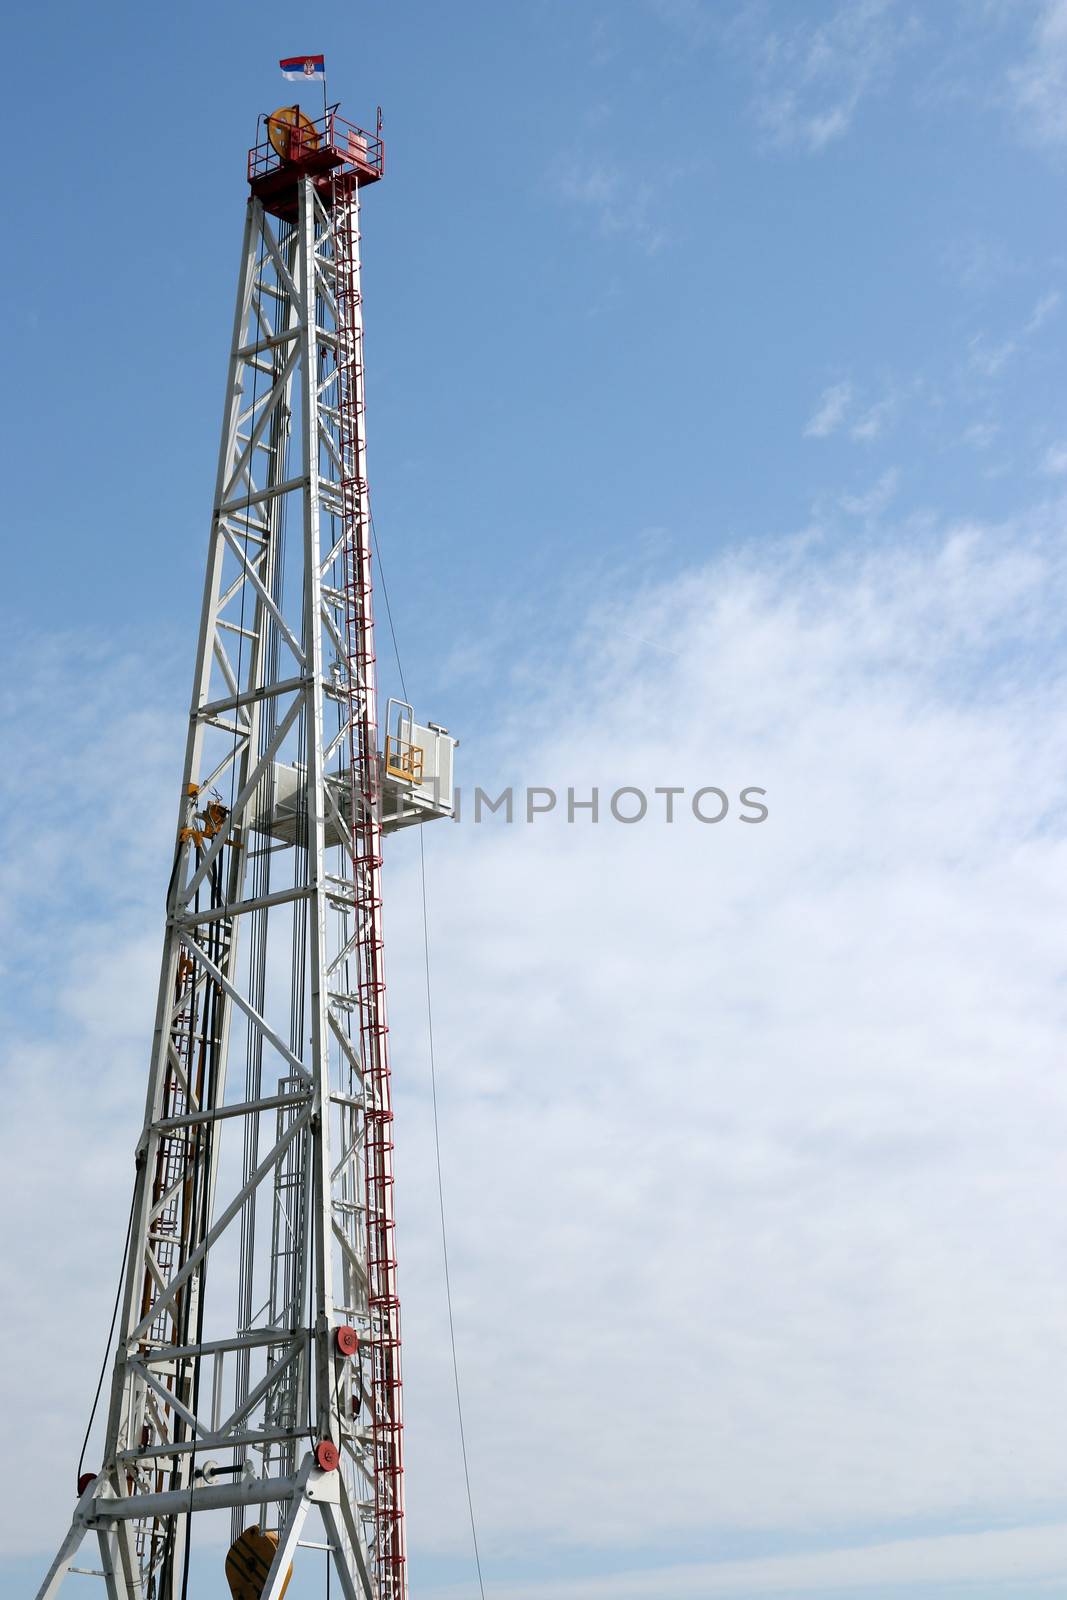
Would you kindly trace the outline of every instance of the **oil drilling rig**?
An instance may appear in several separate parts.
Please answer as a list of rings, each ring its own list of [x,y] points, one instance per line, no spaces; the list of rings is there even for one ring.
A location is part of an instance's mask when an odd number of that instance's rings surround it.
[[[315,119],[294,105],[262,117],[246,170],[249,184],[203,597],[143,1128],[135,1151],[135,1181],[102,1461],[80,1479],[72,1523],[37,1598],[51,1600],[70,1571],[96,1571],[110,1600],[180,1600],[187,1592],[193,1535],[209,1515],[231,1515],[226,1575],[236,1600],[279,1600],[303,1548],[324,1549],[345,1600],[406,1600],[402,1403],[381,876],[383,835],[451,814],[454,739],[399,700],[378,708],[372,604],[372,529],[367,477],[360,246],[360,194],[384,175],[381,113],[372,132],[346,122],[335,105]],[[77,1567],[84,1543],[100,1564]]]

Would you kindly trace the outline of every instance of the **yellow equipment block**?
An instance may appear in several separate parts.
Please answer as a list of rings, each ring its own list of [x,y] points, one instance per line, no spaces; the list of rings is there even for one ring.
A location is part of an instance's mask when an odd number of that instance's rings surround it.
[[[233,1600],[260,1600],[271,1565],[277,1552],[278,1536],[274,1531],[261,1531],[257,1524],[245,1531],[231,1546],[225,1561],[225,1574]],[[283,1597],[293,1574],[291,1564],[280,1591]]]
[[[272,147],[283,160],[298,160],[317,149],[320,141],[320,136],[311,119],[304,114],[298,105],[277,108],[267,119],[267,133]]]

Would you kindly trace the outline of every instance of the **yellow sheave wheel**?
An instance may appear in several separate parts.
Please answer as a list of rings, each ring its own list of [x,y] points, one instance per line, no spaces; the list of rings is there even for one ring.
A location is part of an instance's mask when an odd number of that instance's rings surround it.
[[[256,1524],[248,1529],[232,1544],[225,1561],[225,1574],[233,1600],[259,1600],[278,1547],[278,1534],[272,1531],[264,1532]],[[280,1590],[283,1597],[292,1575],[291,1565]]]
[[[278,108],[267,120],[267,131],[271,145],[282,159],[287,160],[291,158],[293,143],[293,130],[299,128],[301,136],[300,143],[304,151],[317,148],[320,142],[318,133],[311,119],[302,113],[298,105]]]

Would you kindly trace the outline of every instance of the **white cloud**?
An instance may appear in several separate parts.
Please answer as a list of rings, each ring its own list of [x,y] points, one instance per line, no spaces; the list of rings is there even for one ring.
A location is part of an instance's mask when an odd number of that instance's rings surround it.
[[[882,438],[895,416],[900,403],[900,395],[894,386],[879,399],[867,404],[857,413],[859,397],[851,381],[843,380],[824,389],[813,413],[804,427],[804,436],[810,438],[827,438],[843,430],[855,441],[866,443]]]
[[[976,296],[988,294],[1002,284],[1027,273],[1030,269],[1024,259],[1020,259],[1016,240],[1012,241],[1014,248],[1010,248],[1004,240],[979,233],[955,239],[946,246],[943,253],[943,265],[953,284]]]
[[[456,1309],[474,1487],[487,1562],[519,1564],[536,1553],[551,1600],[598,1600],[610,1581],[564,1581],[578,1551],[588,1572],[609,1548],[617,1600],[861,1587],[885,1579],[933,1586],[990,1571],[1067,1579],[1063,1529],[968,1541],[913,1539],[907,1525],[997,1527],[1041,1518],[1067,1472],[1067,1444],[1053,1427],[1067,1329],[1058,1228],[1067,1101],[1060,1061],[1066,1012],[1060,936],[1067,900],[1061,622],[1067,590],[1062,520],[896,534],[879,553],[814,537],[594,600],[574,643],[532,638],[493,729],[463,743],[462,784],[695,785],[766,786],[772,815],[764,825],[678,823],[438,826],[427,835],[443,1138]],[[57,1006],[18,1025],[5,1180],[21,1226],[0,1240],[1,1268],[21,1307],[0,1378],[10,1458],[7,1548],[42,1547],[60,1531],[38,1485],[72,1461],[70,1414],[84,1414],[121,1238],[150,1004],[162,864],[143,863],[145,908],[86,934],[84,906],[69,904]],[[387,882],[412,1545],[416,1559],[466,1554],[441,1285],[422,1015],[418,887],[411,840],[390,841]],[[788,1540],[878,1548],[664,1571],[654,1553],[761,1529]],[[104,786],[82,733],[85,770],[66,789],[71,841]],[[58,1371],[51,1325],[58,1270],[78,1285],[65,1314],[87,1337],[63,1341]],[[177,746],[145,782],[169,829]],[[92,834],[101,865],[123,866],[134,829]],[[8,750],[11,767],[43,759],[40,732],[22,725]],[[106,766],[112,779],[139,766],[132,730]],[[46,1111],[62,1186],[34,1143]]]
[[[59,1538],[72,1501],[77,1456],[108,1328],[133,1180],[133,1148],[142,1113],[168,861],[178,807],[184,683],[168,704],[160,701],[159,650],[127,651],[88,636],[7,639],[16,669],[5,673],[6,760],[0,780],[4,812],[12,824],[0,879],[0,966],[5,1024],[0,1063],[6,1110],[0,1132],[0,1209],[8,1220],[0,1244],[0,1270],[7,1300],[19,1308],[0,1328],[0,1405],[11,1429],[32,1437],[38,1482],[59,1486],[56,1495],[15,1495],[19,1510],[7,1523],[0,1554],[44,1547]],[[8,1469],[14,1473],[15,1432],[11,1432]]]
[[[984,451],[990,448],[997,438],[1001,430],[999,424],[988,419],[973,423],[966,428],[962,435],[962,441],[977,451]]]
[[[1044,1586],[1067,1572],[1067,1525],[1056,1524],[929,1538],[903,1539],[895,1543],[797,1553],[771,1558],[699,1563],[642,1571],[625,1570],[605,1578],[579,1578],[536,1583],[493,1583],[496,1600],[645,1600],[703,1600],[707,1596],[789,1595],[804,1594],[836,1595],[881,1590],[888,1584],[949,1586],[980,1581],[991,1584],[1026,1581]],[[428,1588],[436,1600],[465,1600],[467,1588]]]
[[[990,378],[996,377],[1027,345],[1059,308],[1062,296],[1058,291],[1051,291],[1038,298],[1030,315],[1017,331],[1001,341],[991,345],[983,334],[976,335],[970,342],[970,364],[984,376]]]
[[[850,435],[853,439],[865,442],[870,442],[882,437],[895,412],[897,404],[896,396],[891,394],[869,406],[850,428]]]
[[[1010,94],[1015,110],[1028,137],[1038,144],[1051,146],[1060,145],[1067,139],[1067,0],[1047,0],[1038,9],[1026,58],[1009,73]]]
[[[883,473],[869,490],[861,494],[842,494],[839,498],[839,506],[850,515],[871,519],[878,518],[885,512],[895,496],[899,481],[899,472],[893,467]]]
[[[651,210],[654,193],[652,186],[637,179],[632,172],[607,162],[580,163],[575,161],[560,179],[560,192],[568,202],[592,216],[599,231],[606,235],[627,237],[650,254],[656,253],[665,243],[665,235],[652,219]]]
[[[1062,297],[1058,291],[1051,291],[1040,297],[1036,303],[1034,309],[1023,328],[1023,337],[1028,338],[1038,331],[1058,308]]]
[[[1043,458],[1042,466],[1045,473],[1052,476],[1061,476],[1067,473],[1067,441],[1062,441],[1048,447]]]
[[[804,427],[804,437],[821,438],[829,437],[842,426],[851,407],[853,398],[852,384],[847,381],[842,381],[824,389],[814,412]]]
[[[885,84],[901,51],[918,36],[918,28],[913,16],[893,0],[853,0],[838,7],[826,20],[815,23],[807,20],[774,30],[760,27],[756,42],[758,86],[754,104],[757,116],[773,142],[817,152],[846,134],[863,99]]]
[[[809,566],[779,549],[760,569],[726,561],[588,621],[589,654],[517,717],[502,768],[527,781],[559,785],[759,782],[769,789],[772,818],[764,825],[453,829],[430,839],[445,1145],[475,1484],[489,1554],[586,1543],[616,1552],[741,1527],[807,1528],[967,1516],[972,1525],[1051,1504],[1067,1453],[1043,1421],[1056,1390],[1064,1322],[1055,1221],[1067,1103],[1057,1068],[1064,1010],[1055,930],[1064,911],[1063,744],[1057,697],[1017,672],[1011,653],[1055,651],[1066,582],[1057,527],[1032,539],[1017,529],[961,530],[924,551],[902,532],[898,552]],[[460,1549],[460,1502],[439,1497],[447,1466],[446,1360],[433,1300],[432,1185],[413,1181],[403,1201],[413,1530]],[[404,1176],[426,1172],[430,1146],[425,1104],[408,1091],[397,1117]],[[414,984],[416,950],[403,876],[394,906],[394,993]],[[524,1472],[520,1444],[550,1429],[552,1470]],[[397,1040],[414,1061],[417,1024],[400,1009]],[[678,653],[644,650],[637,633]]]

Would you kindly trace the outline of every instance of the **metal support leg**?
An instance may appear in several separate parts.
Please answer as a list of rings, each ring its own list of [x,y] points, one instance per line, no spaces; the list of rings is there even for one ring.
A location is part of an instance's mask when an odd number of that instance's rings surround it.
[[[84,1521],[76,1514],[70,1530],[37,1593],[36,1600],[50,1600],[56,1595],[72,1561],[78,1550],[85,1533]]]
[[[342,1476],[340,1484],[340,1507],[324,1502],[320,1507],[328,1539],[335,1553],[334,1558],[346,1600],[373,1600],[374,1593],[364,1556],[362,1544],[350,1504],[347,1487]],[[356,1566],[360,1587],[356,1588],[343,1556],[346,1549],[350,1551]]]
[[[142,1587],[139,1562],[137,1556],[134,1525],[129,1521],[122,1521],[117,1528],[117,1544],[119,1560],[124,1586],[120,1591],[123,1600],[142,1600]]]
[[[373,1600],[374,1586],[365,1557],[365,1548],[353,1506],[348,1484],[342,1476],[341,1487],[341,1514],[349,1545],[367,1600]]]
[[[310,1504],[305,1493],[300,1492],[294,1500],[282,1530],[277,1550],[265,1581],[260,1600],[279,1600],[293,1559]]]
[[[104,1576],[107,1600],[122,1600],[116,1577],[115,1561],[114,1557],[117,1540],[117,1535],[104,1528],[98,1528],[97,1535],[102,1568]]]

